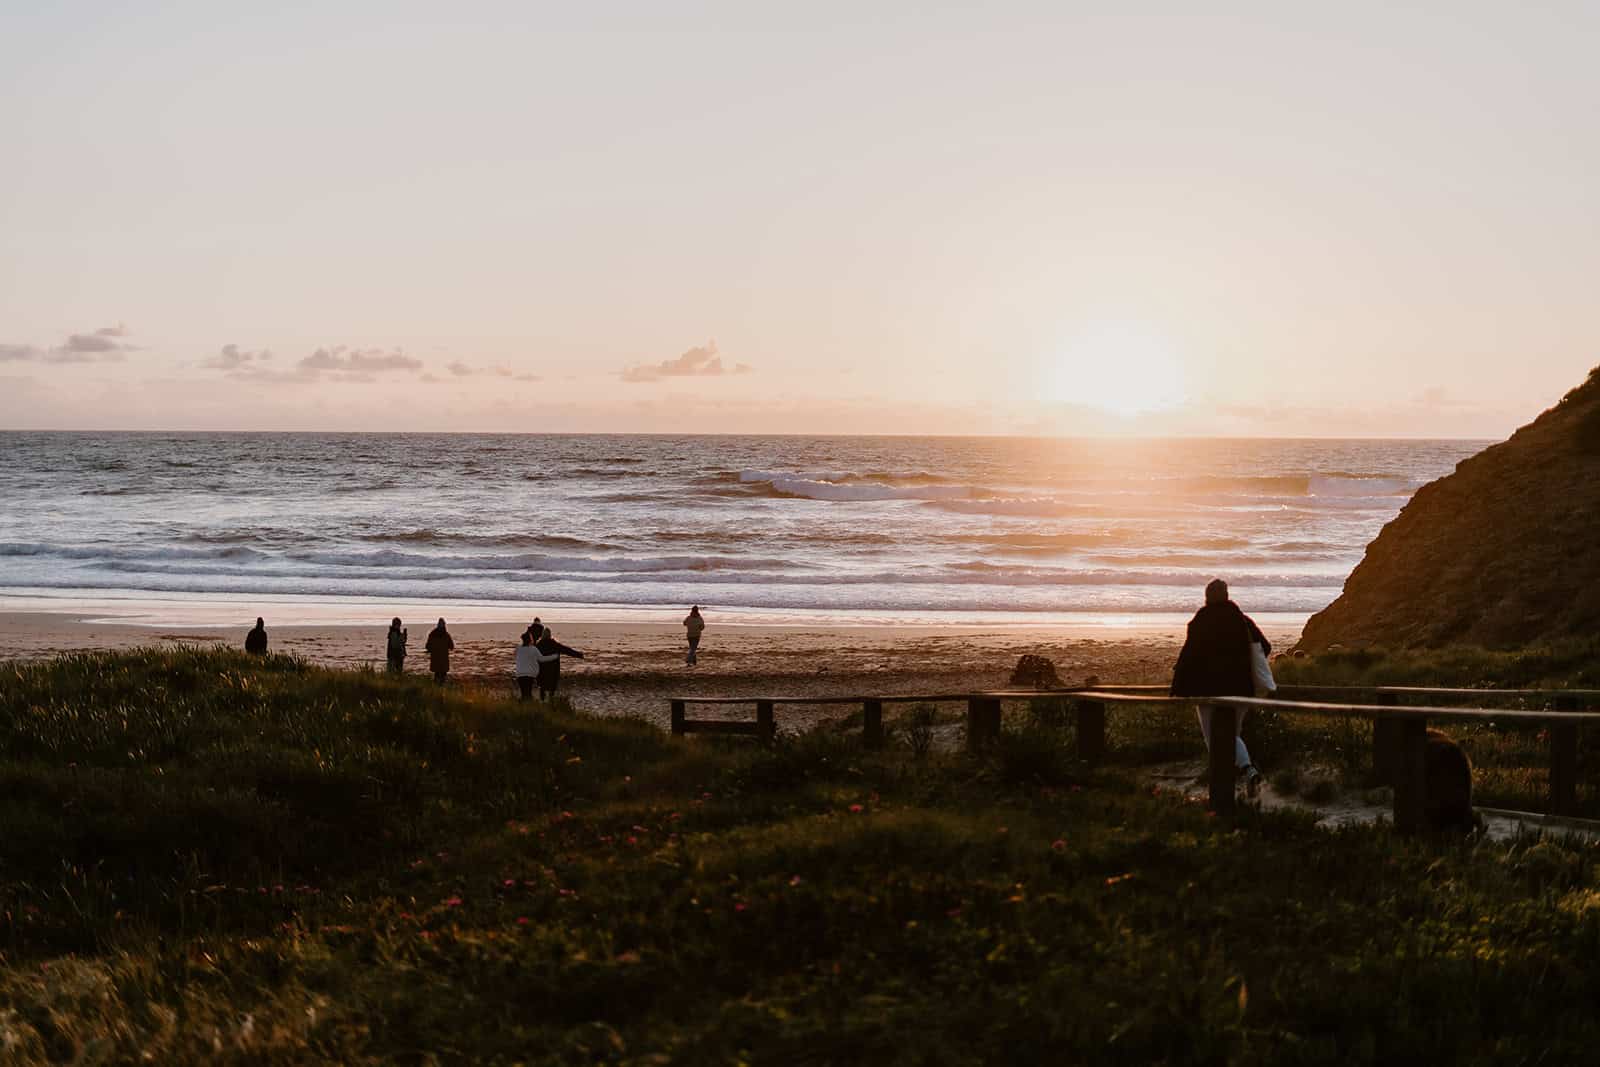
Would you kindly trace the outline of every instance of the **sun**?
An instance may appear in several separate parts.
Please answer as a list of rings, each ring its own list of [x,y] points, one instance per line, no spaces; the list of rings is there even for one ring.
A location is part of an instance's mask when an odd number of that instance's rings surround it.
[[[1048,399],[1057,404],[1090,407],[1124,417],[1166,410],[1182,405],[1188,394],[1183,364],[1173,346],[1158,332],[1136,324],[1114,323],[1095,326],[1075,334],[1050,361]]]

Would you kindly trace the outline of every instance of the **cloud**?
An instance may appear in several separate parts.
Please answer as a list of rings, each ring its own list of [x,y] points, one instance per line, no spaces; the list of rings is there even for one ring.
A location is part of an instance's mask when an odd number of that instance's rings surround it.
[[[390,371],[413,372],[423,369],[423,361],[406,355],[398,348],[386,351],[378,348],[362,349],[344,346],[322,347],[295,362],[289,369],[279,370],[262,365],[275,359],[271,350],[246,350],[232,343],[222,347],[217,355],[199,364],[203,368],[221,371],[231,377],[263,384],[305,384],[321,381],[363,383],[376,381],[379,375]]]
[[[519,373],[508,367],[501,365],[477,367],[456,359],[445,367],[452,376],[459,377],[485,376],[502,378],[524,382],[534,382],[542,380],[540,376],[529,373]]]
[[[57,364],[116,362],[124,360],[126,352],[138,350],[136,346],[117,340],[128,335],[127,326],[120,324],[114,327],[106,327],[87,333],[71,333],[63,344],[50,348],[43,348],[31,345],[7,344],[0,345],[0,361],[32,361]]]
[[[341,345],[331,348],[320,348],[296,364],[300,369],[313,372],[328,371],[369,374],[392,370],[414,371],[422,368],[423,361],[407,356],[398,348],[386,352],[380,349],[352,349]]]
[[[753,369],[747,364],[739,363],[730,369],[725,367],[714,340],[703,346],[693,347],[676,358],[653,364],[637,364],[623,369],[620,373],[622,381],[632,383],[649,383],[672,377],[702,377],[749,373]]]
[[[270,350],[244,350],[233,344],[223,345],[216,357],[200,363],[200,367],[230,371],[249,366],[262,361],[272,360],[273,356]]]

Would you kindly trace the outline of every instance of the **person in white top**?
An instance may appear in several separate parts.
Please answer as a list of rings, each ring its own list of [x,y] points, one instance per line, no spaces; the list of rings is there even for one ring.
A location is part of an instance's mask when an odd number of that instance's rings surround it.
[[[515,672],[521,700],[531,699],[535,682],[539,674],[540,664],[558,658],[556,655],[545,655],[533,643],[533,632],[531,628],[522,634],[522,643],[515,651]]]

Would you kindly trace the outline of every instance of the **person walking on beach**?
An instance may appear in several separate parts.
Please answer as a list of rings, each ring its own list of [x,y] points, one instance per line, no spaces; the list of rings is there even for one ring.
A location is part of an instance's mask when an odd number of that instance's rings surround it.
[[[258,617],[254,628],[247,633],[243,649],[249,654],[258,655],[266,655],[268,651],[268,638],[263,618]]]
[[[531,698],[534,686],[538,680],[542,666],[545,662],[558,659],[558,655],[545,656],[534,642],[543,633],[542,625],[528,627],[521,636],[521,644],[515,651],[515,670],[516,680],[519,690],[519,700],[526,701]]]
[[[688,649],[686,660],[687,665],[694,665],[697,661],[697,650],[700,639],[706,626],[698,605],[691,607],[689,614],[683,621],[687,633]]]
[[[392,620],[387,636],[387,663],[389,671],[396,673],[403,673],[407,642],[407,632],[402,626],[402,621],[398,616]]]
[[[584,654],[556,641],[550,628],[546,626],[537,644],[542,659],[538,666],[537,681],[541,701],[554,697],[558,689],[560,678],[561,656],[569,655],[579,659],[584,658]]]
[[[1170,689],[1170,695],[1188,697],[1231,696],[1251,697],[1256,693],[1252,661],[1252,645],[1259,645],[1264,654],[1270,654],[1270,644],[1253,621],[1230,599],[1226,582],[1216,578],[1205,587],[1205,604],[1188,624],[1186,640],[1177,659]],[[1250,757],[1242,736],[1235,735],[1235,763],[1245,777],[1248,796],[1255,797],[1263,776]],[[1211,744],[1211,708],[1203,704],[1196,710],[1208,751]]]
[[[425,647],[430,659],[430,668],[437,684],[444,685],[450,666],[450,653],[455,648],[453,639],[446,629],[446,621],[441,617],[435,629],[430,632]]]

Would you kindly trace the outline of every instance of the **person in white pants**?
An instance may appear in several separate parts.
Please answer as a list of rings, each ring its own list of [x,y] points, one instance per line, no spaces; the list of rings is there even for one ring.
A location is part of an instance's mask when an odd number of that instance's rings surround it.
[[[1189,623],[1186,640],[1176,662],[1170,695],[1199,698],[1235,696],[1246,697],[1258,695],[1257,659],[1263,669],[1271,646],[1254,622],[1231,601],[1226,583],[1219,578],[1206,585],[1205,604]],[[1256,796],[1263,776],[1253,763],[1243,739],[1235,735],[1235,765],[1243,772],[1249,796]],[[1211,707],[1203,703],[1196,711],[1208,752],[1211,746]],[[1244,715],[1240,714],[1236,720],[1242,726]]]

